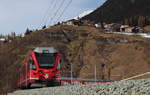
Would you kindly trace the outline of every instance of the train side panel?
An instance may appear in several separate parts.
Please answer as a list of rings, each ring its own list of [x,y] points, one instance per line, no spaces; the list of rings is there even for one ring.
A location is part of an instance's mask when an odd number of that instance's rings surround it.
[[[29,77],[29,70],[28,61],[28,57],[26,57],[22,63],[22,65],[20,69],[19,70],[19,78],[18,82],[19,80],[18,85],[20,87],[27,86],[28,85]]]

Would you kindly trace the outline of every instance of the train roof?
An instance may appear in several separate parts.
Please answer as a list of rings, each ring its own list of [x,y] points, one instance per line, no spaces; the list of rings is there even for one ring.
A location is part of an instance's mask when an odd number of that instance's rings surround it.
[[[34,49],[34,52],[39,53],[57,53],[59,51],[57,50],[53,47],[38,47]]]

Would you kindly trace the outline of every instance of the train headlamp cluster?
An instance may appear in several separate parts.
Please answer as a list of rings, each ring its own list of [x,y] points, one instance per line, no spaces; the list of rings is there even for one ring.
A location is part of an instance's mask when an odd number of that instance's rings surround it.
[[[49,74],[45,74],[45,75],[46,80],[49,76]]]

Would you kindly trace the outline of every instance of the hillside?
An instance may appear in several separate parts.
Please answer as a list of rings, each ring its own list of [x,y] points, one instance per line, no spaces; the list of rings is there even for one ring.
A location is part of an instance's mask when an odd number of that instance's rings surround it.
[[[150,52],[149,54],[150,48],[150,39],[143,38],[138,36],[131,36],[115,34],[105,34],[100,30],[93,27],[83,26],[54,26],[43,30],[36,31],[24,37],[16,37],[12,42],[2,43],[1,42],[0,49],[0,93],[3,93],[17,89],[16,83],[17,85],[18,70],[21,65],[21,62],[28,52],[28,51],[34,47],[41,46],[54,46],[63,53],[66,65],[65,66],[63,77],[64,76],[70,77],[70,66],[72,63],[73,71],[73,76],[83,78],[94,78],[95,66],[97,74],[96,76],[98,79],[111,80],[119,80],[133,76],[139,74],[150,71],[150,58],[149,60]]]
[[[149,25],[150,23],[149,19],[150,17],[150,9],[149,4],[150,6],[150,0],[143,0],[145,1],[141,0],[107,0],[103,5],[95,10],[95,11],[88,15],[82,18],[82,19],[86,20],[90,20],[95,22],[99,22],[103,21],[101,22],[113,23],[111,22],[115,23],[119,23],[132,25],[136,26],[134,25],[142,26]]]

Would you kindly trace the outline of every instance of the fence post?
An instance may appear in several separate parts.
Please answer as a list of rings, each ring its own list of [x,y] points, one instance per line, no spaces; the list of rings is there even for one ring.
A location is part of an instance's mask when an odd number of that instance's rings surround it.
[[[95,65],[95,82],[97,79],[97,75],[96,77],[97,72],[96,71],[96,63]]]

